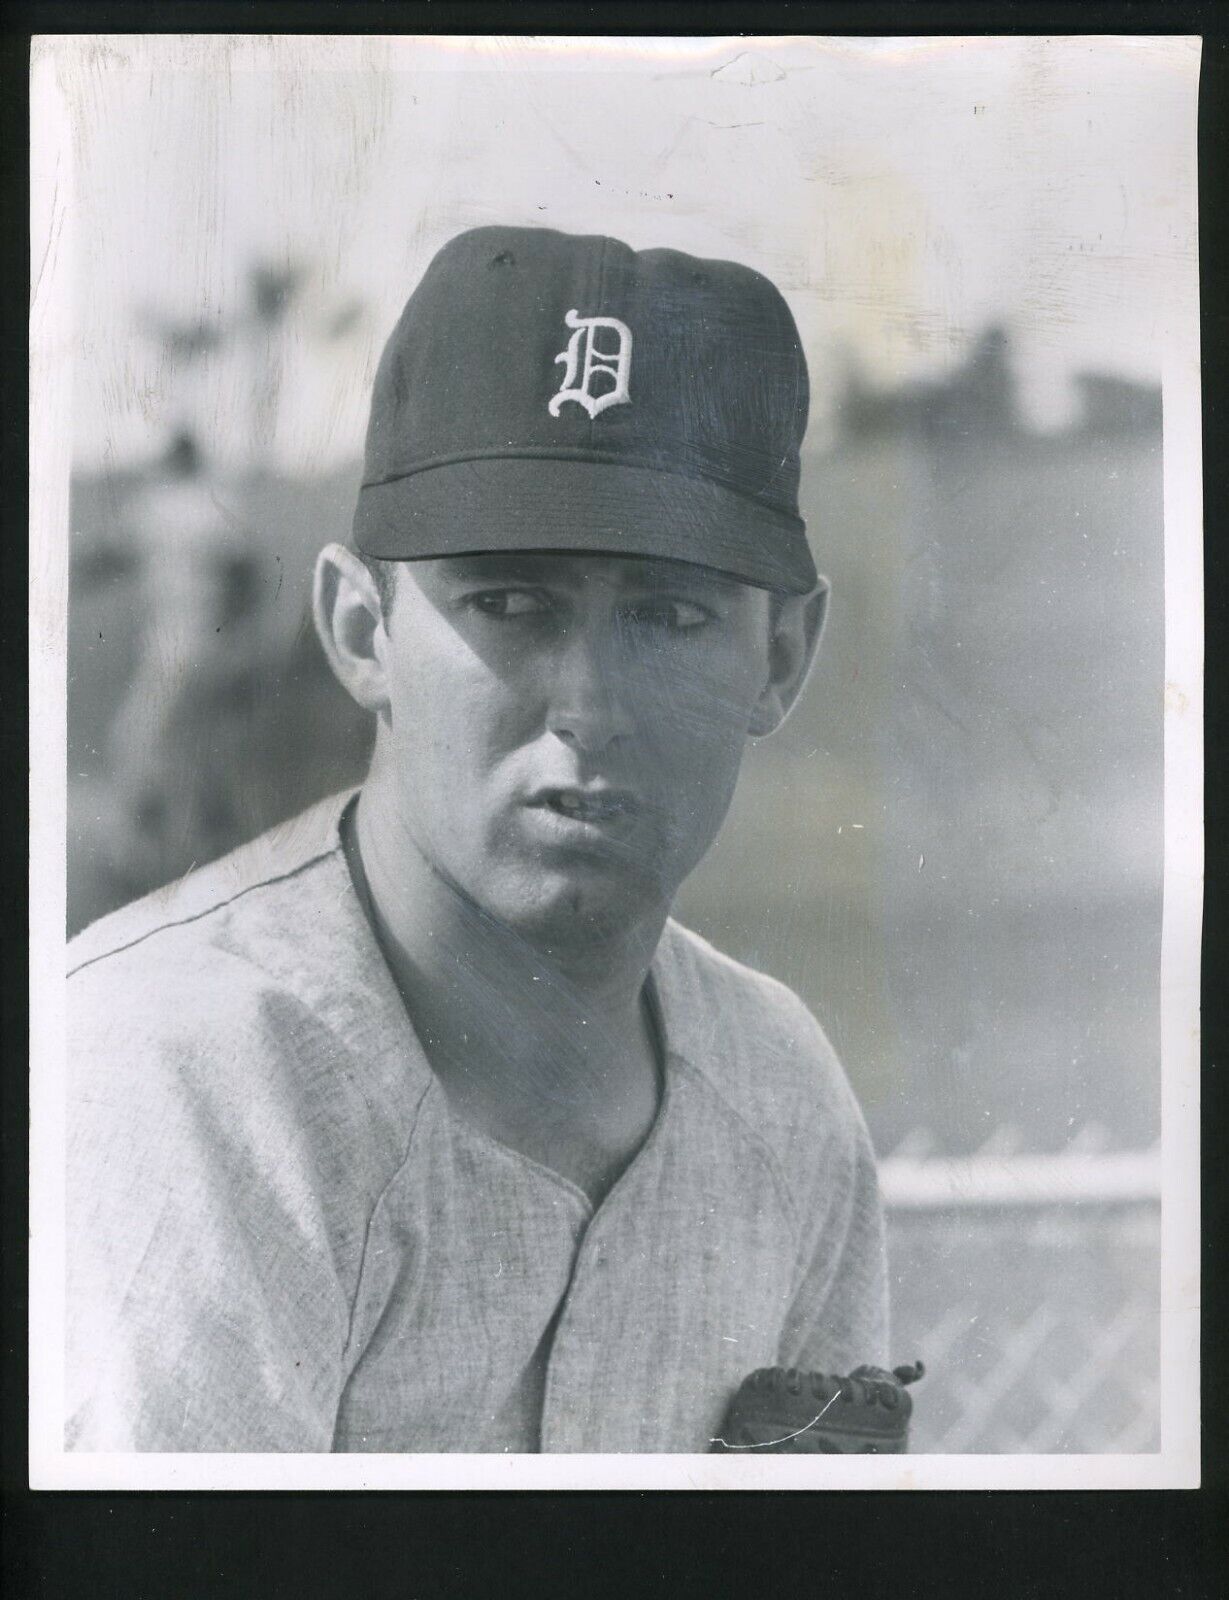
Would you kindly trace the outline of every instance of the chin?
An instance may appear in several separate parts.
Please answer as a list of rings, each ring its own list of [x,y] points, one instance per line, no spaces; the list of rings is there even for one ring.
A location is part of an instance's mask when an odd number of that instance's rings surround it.
[[[629,871],[625,865],[618,871],[582,867],[570,872],[537,873],[531,882],[507,886],[505,893],[480,897],[483,909],[527,940],[557,956],[618,942],[651,917],[664,917],[672,897],[663,893],[657,878]]]

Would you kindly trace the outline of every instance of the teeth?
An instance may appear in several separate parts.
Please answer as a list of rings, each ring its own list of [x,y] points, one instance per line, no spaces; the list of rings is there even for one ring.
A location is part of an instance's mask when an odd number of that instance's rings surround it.
[[[612,816],[619,809],[617,803],[603,796],[585,796],[575,791],[560,791],[553,799],[552,803],[555,809],[571,817],[587,819]]]

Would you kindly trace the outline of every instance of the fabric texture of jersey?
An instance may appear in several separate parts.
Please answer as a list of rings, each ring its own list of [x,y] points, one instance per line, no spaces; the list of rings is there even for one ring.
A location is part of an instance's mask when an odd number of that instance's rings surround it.
[[[94,925],[70,945],[66,1395],[68,1448],[125,1451],[415,1451],[706,1452],[741,1378],[765,1364],[840,1371],[886,1360],[886,1281],[881,1214],[871,1146],[852,1091],[820,1027],[790,990],[730,960],[670,921],[651,969],[665,1037],[663,1102],[648,1139],[598,1208],[568,1181],[470,1127],[454,1114],[431,1071],[353,888],[339,840],[345,795],[323,803],[214,865]]]

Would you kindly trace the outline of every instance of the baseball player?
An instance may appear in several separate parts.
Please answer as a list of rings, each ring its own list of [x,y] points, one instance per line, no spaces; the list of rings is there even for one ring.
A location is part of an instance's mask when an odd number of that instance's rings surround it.
[[[378,730],[367,780],[171,887],[98,922],[71,944],[67,1443],[79,1450],[704,1452],[744,1374],[772,1364],[833,1371],[886,1360],[882,1225],[871,1146],[851,1089],[818,1023],[787,988],[728,959],[670,917],[674,895],[719,832],[748,742],[774,732],[804,686],[826,602],[796,505],[809,382],[794,320],[776,288],[745,266],[540,229],[484,227],[461,234],[438,252],[391,335],[377,374],[351,549],[332,544],[318,557],[313,612],[329,663]]]

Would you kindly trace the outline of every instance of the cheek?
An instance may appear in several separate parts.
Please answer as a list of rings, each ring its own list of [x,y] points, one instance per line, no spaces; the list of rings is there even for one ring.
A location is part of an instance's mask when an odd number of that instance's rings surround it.
[[[752,714],[758,698],[759,682],[744,660],[675,666],[646,703],[651,714],[644,716],[645,752],[662,795],[684,831],[694,832],[702,846],[719,825],[728,808],[744,756]]]
[[[465,800],[465,782],[498,759],[517,738],[517,700],[480,659],[453,638],[449,649],[421,648],[412,663],[400,663],[390,682],[390,741],[408,781],[419,785],[434,778],[452,788],[459,803]]]
[[[642,726],[667,735],[673,745],[686,747],[698,759],[720,760],[731,752],[740,757],[762,684],[754,657],[744,652],[724,651],[697,660],[664,652],[658,662],[650,662],[642,699]]]

